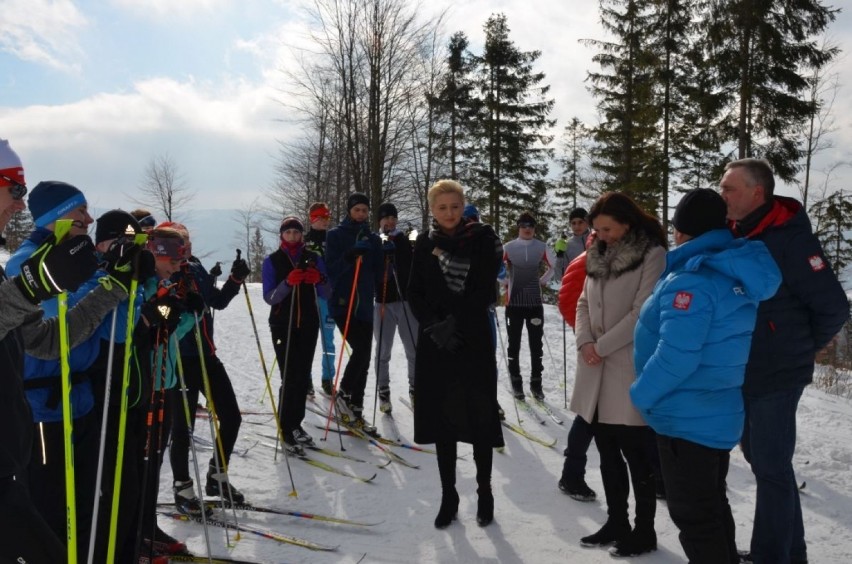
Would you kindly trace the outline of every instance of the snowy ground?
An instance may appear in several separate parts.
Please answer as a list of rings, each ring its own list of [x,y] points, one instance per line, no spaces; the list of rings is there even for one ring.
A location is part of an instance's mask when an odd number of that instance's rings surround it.
[[[337,525],[285,516],[237,512],[241,522],[277,532],[338,546],[335,552],[319,553],[246,534],[229,549],[222,529],[210,528],[213,553],[266,563],[411,562],[611,562],[606,550],[580,548],[579,538],[597,530],[606,518],[604,502],[580,503],[565,496],[557,489],[566,437],[573,415],[563,409],[563,353],[561,320],[555,307],[546,306],[545,393],[566,424],[560,426],[549,420],[543,425],[525,419],[524,426],[539,436],[559,439],[555,448],[545,448],[504,429],[507,449],[494,457],[495,522],[487,528],[477,527],[474,470],[470,445],[459,445],[458,488],[461,498],[458,520],[443,532],[432,526],[441,499],[435,456],[399,448],[393,450],[421,468],[413,469],[393,463],[385,469],[316,454],[316,458],[363,475],[379,472],[373,483],[363,483],[316,469],[298,460],[289,461],[299,497],[292,497],[287,468],[281,455],[273,462],[273,450],[258,443],[257,433],[275,434],[271,415],[246,415],[230,470],[232,482],[255,504],[380,523],[372,528]],[[811,563],[852,563],[852,403],[808,388],[800,403],[798,451],[795,458],[799,480],[806,481],[802,502]],[[245,299],[241,293],[226,310],[216,313],[218,354],[227,367],[244,411],[270,411],[268,400],[261,402],[265,385]],[[756,483],[740,452],[733,452],[728,486],[741,547],[749,546]],[[407,393],[406,365],[402,345],[396,340],[391,372],[395,420],[403,437],[412,440],[412,413],[397,400]],[[675,529],[662,502],[657,514],[658,551],[640,558],[641,562],[666,563],[685,562]],[[196,554],[204,553],[202,526],[159,517],[162,527],[187,543]],[[268,309],[261,299],[259,285],[248,285],[268,367],[274,357],[266,323]],[[375,462],[384,460],[380,452],[359,439],[343,438],[348,453]],[[595,446],[590,449],[587,482],[603,497]],[[500,400],[510,420],[516,421],[501,355]],[[166,462],[161,483],[161,498],[170,502],[170,470]],[[376,378],[371,370],[366,404],[371,415]],[[319,441],[323,432],[311,426],[320,418],[308,413],[306,429]],[[567,370],[570,394],[576,357],[568,353]],[[388,435],[388,421],[380,413],[375,424]],[[338,448],[337,435],[330,434],[324,445]],[[522,370],[528,373],[527,352],[522,350]],[[574,349],[571,331],[566,334],[567,350]],[[314,375],[315,386],[319,383],[319,354]],[[206,461],[210,451],[201,451],[201,459]],[[277,368],[272,384],[277,391]]]

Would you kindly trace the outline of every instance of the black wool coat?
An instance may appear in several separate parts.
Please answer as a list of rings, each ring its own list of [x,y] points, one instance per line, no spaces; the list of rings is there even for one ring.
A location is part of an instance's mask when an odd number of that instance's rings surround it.
[[[504,446],[498,413],[496,349],[492,334],[489,308],[496,302],[496,279],[502,256],[502,245],[490,226],[477,223],[460,227],[453,237],[438,237],[434,231],[421,234],[416,240],[408,292],[409,304],[420,325],[415,366],[414,422],[416,442],[423,444],[447,441],[487,444],[494,447]],[[427,333],[429,326],[444,319],[452,314],[464,342],[460,351],[453,353],[438,348]],[[471,260],[461,293],[451,292],[442,271],[436,254],[442,251]]]

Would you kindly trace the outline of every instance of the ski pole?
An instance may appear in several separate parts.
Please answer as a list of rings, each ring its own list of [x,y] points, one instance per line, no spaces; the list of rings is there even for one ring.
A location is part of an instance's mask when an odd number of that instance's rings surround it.
[[[130,378],[130,360],[132,355],[133,333],[135,326],[135,307],[137,295],[138,282],[139,253],[134,259],[134,268],[129,289],[127,321],[125,336],[124,351],[118,433],[118,442],[116,456],[116,462],[111,503],[111,507],[107,562],[114,562],[117,537],[118,514],[120,502],[119,498],[123,465],[128,404],[128,394]],[[134,243],[144,247],[147,240],[147,234],[135,234]]]
[[[100,442],[96,478],[89,544],[87,560],[88,564],[93,563],[100,502],[106,439],[106,435],[113,364],[118,307],[113,309],[112,315],[107,364],[107,368],[105,376],[105,387]]]
[[[267,371],[265,360],[257,326],[246,284],[244,280],[241,284],[243,288],[249,313],[259,354],[261,365],[265,380],[267,393],[269,395],[272,408],[273,417],[276,422],[277,432],[283,441],[283,432],[278,415],[278,411],[276,407],[274,396],[272,392],[270,375]],[[289,457],[285,449],[285,460],[291,485],[291,491],[289,496],[294,497],[298,496],[289,461]],[[237,248],[237,258],[239,259],[241,254],[241,250]]]
[[[325,362],[327,357],[327,345],[322,333],[322,310],[320,306],[318,293],[316,285],[314,285],[313,290],[318,317],[321,321],[320,338],[323,351],[323,362]],[[336,421],[337,429],[341,452],[346,450],[343,444],[342,435],[340,428],[340,422],[338,418]]]
[[[201,479],[197,451],[194,439],[194,423],[191,416],[183,367],[182,360],[180,353],[180,348],[176,346],[176,359],[179,382],[190,444],[193,460],[194,470],[196,478],[196,485],[198,489],[199,497],[203,506],[204,493],[201,487]],[[207,518],[206,505],[201,510],[202,518],[202,522],[208,558],[210,560],[211,551]],[[226,534],[226,544],[227,542],[227,532]]]
[[[193,312],[195,327],[195,338],[198,351],[203,385],[206,398],[208,403],[207,407],[210,414],[209,422],[211,430],[211,438],[215,444],[213,460],[217,476],[220,472],[225,474],[225,480],[228,484],[228,494],[234,521],[238,523],[228,476],[228,464],[223,445],[219,428],[219,422],[208,374],[205,358],[198,312]],[[223,513],[226,512],[225,501],[225,496],[222,496],[223,482],[218,480],[220,497]],[[238,531],[235,537],[235,541],[240,541],[240,535]],[[230,545],[229,538],[226,531],[226,541]]]
[[[68,299],[67,291],[63,291],[57,296],[59,325],[61,378],[63,422],[66,512],[67,526],[67,551],[69,564],[77,564],[77,533],[76,502],[73,439],[73,425],[71,407],[70,350],[67,319]],[[58,243],[71,231],[72,219],[57,220],[55,227],[55,238]]]
[[[504,341],[501,328],[499,322],[497,313],[495,307],[494,314],[494,318],[496,326],[498,336],[500,341],[501,347],[501,351],[503,356],[507,371],[509,374],[509,364]],[[513,404],[516,412],[516,416],[520,425],[521,421],[517,404],[517,400],[513,400]]]
[[[567,410],[567,361],[566,338],[566,327],[567,323],[563,319],[562,326],[562,332],[563,354],[563,389],[564,403],[563,407]]]
[[[284,363],[282,366],[282,383],[279,398],[279,405],[280,415],[283,415],[286,383],[288,378],[287,376],[289,365],[289,356],[292,333],[293,315],[295,302],[298,298],[299,289],[301,285],[300,283],[295,287],[291,287],[289,312],[287,330],[287,341],[285,345],[285,354]],[[279,438],[276,437],[274,456],[274,461],[277,461]],[[282,443],[282,449],[287,450],[283,445],[284,438],[282,433],[281,441]]]
[[[382,347],[385,305],[387,294],[387,289],[388,275],[390,260],[386,256],[385,261],[385,266],[383,274],[383,283],[381,303],[379,307],[379,326],[375,365],[376,369],[376,380],[374,398],[374,405],[372,421],[372,425],[375,426],[376,418],[376,410],[378,398],[379,385],[379,381],[381,370],[381,355]],[[383,241],[387,239],[386,235],[382,234]]]
[[[358,280],[363,259],[363,255],[359,255],[356,259],[354,270],[353,281],[348,304],[346,317],[344,325],[343,338],[344,346],[348,336],[348,332],[354,303]],[[329,430],[334,408],[336,404],[336,398],[339,378],[342,366],[343,355],[341,353],[338,363],[334,383],[332,389],[332,395],[326,422],[325,433],[321,440],[326,441]]]

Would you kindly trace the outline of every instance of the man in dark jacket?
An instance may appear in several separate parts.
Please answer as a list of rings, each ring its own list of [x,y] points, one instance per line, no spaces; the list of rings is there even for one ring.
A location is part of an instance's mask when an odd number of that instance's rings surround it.
[[[784,280],[776,294],[759,306],[743,387],[746,417],[741,447],[757,479],[757,497],[751,544],[751,558],[756,563],[799,563],[808,562],[799,495],[792,464],[795,447],[797,406],[804,389],[812,380],[816,353],[828,344],[848,319],[849,305],[840,283],[830,267],[802,205],[794,199],[773,195],[774,177],[768,162],[756,159],[742,159],[728,163],[720,184],[721,194],[727,205],[727,216],[734,235],[764,241],[780,269]]]
[[[328,232],[325,262],[332,288],[329,310],[352,352],[339,384],[336,401],[339,412],[354,425],[370,433],[375,433],[375,429],[363,420],[363,404],[368,375],[372,342],[375,283],[377,275],[382,269],[382,257],[381,242],[378,236],[369,231],[369,198],[364,194],[355,192],[347,198],[347,215],[339,225]]]

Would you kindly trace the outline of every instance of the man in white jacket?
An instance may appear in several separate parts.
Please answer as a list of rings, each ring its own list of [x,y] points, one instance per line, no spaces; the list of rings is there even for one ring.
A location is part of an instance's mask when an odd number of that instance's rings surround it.
[[[525,399],[520,370],[519,356],[521,336],[525,324],[527,329],[531,359],[530,392],[538,400],[544,400],[542,385],[543,359],[543,322],[542,287],[548,283],[553,275],[554,256],[544,242],[535,238],[536,218],[529,212],[523,212],[517,220],[518,238],[509,242],[504,245],[504,259],[507,270],[508,297],[506,308],[506,322],[508,337],[508,358],[510,378],[515,399]]]

